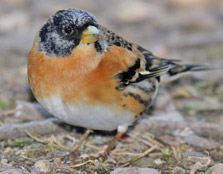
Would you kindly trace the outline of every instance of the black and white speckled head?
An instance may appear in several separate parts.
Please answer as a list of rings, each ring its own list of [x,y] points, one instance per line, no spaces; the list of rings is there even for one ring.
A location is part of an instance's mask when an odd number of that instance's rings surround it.
[[[97,27],[98,27],[98,23],[96,17],[90,13],[82,10],[73,9],[70,9],[66,10],[61,10],[52,16],[48,18],[44,25],[42,27],[39,33],[40,42],[39,47],[39,51],[43,52],[49,56],[60,56],[65,57],[71,54],[72,50],[79,45],[81,40],[82,34],[83,31],[90,25]]]

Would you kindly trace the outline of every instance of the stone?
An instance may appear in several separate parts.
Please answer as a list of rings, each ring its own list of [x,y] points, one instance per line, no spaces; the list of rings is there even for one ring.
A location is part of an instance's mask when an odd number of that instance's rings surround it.
[[[159,174],[161,173],[156,170],[151,168],[143,168],[131,167],[133,168],[129,167],[131,168],[117,168],[109,174]]]
[[[197,136],[199,135],[192,134],[191,135],[185,136],[184,139],[187,143],[192,145],[198,147],[205,149],[209,149],[208,150],[217,148],[219,145],[218,143],[212,140],[207,139],[203,137]]]
[[[16,168],[14,169],[9,169],[2,172],[0,172],[0,174],[29,174],[29,172],[25,170]]]
[[[45,120],[47,118],[52,117],[41,105],[37,103],[24,101],[18,100],[16,102],[16,110],[15,117],[23,120],[32,121],[36,121]]]
[[[158,115],[150,117],[151,120],[164,121],[169,121],[180,122],[184,122],[184,119],[181,113],[177,111],[172,111],[174,112],[165,113]]]
[[[46,160],[41,160],[37,161],[34,165],[34,168],[35,170],[43,173],[47,173],[51,171],[50,162]]]
[[[216,164],[212,167],[213,171],[212,169],[212,174],[222,174],[223,172],[223,163],[218,163],[220,164]]]

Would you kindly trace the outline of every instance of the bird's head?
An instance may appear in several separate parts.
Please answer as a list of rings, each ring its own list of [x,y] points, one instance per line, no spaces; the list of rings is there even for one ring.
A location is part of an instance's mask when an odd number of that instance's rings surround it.
[[[53,15],[49,17],[43,25],[38,35],[39,44],[38,47],[39,51],[44,53],[49,56],[54,56],[67,57],[72,53],[73,49],[82,44],[95,44],[101,37],[100,32],[98,28],[98,23],[96,17],[90,13],[82,10],[72,9],[66,10],[61,10],[57,12]]]

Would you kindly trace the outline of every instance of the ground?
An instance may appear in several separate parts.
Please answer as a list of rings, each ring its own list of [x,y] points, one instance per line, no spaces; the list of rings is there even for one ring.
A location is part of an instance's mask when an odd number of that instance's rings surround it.
[[[151,167],[162,173],[211,173],[216,163],[223,163],[223,135],[222,131],[223,119],[223,62],[223,35],[222,31],[223,25],[223,2],[218,0],[168,0],[164,1],[160,0],[153,1],[140,0],[136,1],[130,0],[112,0],[108,1],[98,0],[93,1],[87,0],[66,0],[62,1],[56,0],[41,1],[27,0],[1,0],[0,5],[0,87],[0,172],[15,167],[19,167],[33,173],[38,172],[39,167],[49,173],[109,173],[118,167]],[[29,91],[26,72],[27,57],[36,33],[46,18],[58,10],[68,8],[80,8],[91,12],[96,16],[101,24],[111,29],[129,41],[143,46],[159,56],[182,60],[187,63],[203,64],[221,69],[204,72],[194,73],[169,84],[165,84],[159,89],[158,97],[152,106],[150,114],[144,117],[134,124],[112,152],[107,161],[101,162],[96,158],[103,150],[112,138],[115,133],[99,132],[92,133],[81,148],[75,161],[65,164],[61,162],[60,157],[67,154],[83,135],[84,129],[73,127],[63,124],[56,123],[54,129],[41,130],[44,125],[52,124],[52,118],[42,118],[32,107],[35,102]],[[16,130],[11,132],[10,126],[15,126]],[[43,115],[47,115],[44,111],[40,111]],[[18,106],[23,106],[22,112]],[[19,132],[22,128],[23,133]]]

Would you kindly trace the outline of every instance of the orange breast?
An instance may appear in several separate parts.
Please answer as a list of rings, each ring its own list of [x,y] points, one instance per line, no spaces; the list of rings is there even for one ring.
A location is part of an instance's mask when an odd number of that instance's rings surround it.
[[[129,65],[134,64],[134,55],[122,48],[115,47],[105,53],[103,57],[100,57],[95,50],[92,48],[93,44],[89,46],[75,48],[71,56],[67,58],[57,57],[48,57],[43,54],[36,51],[34,46],[32,49],[29,56],[28,67],[28,75],[30,86],[34,95],[38,99],[49,98],[58,95],[60,95],[65,103],[72,104],[78,104],[84,102],[94,105],[102,104],[109,105],[115,105],[119,106],[118,110],[122,111],[127,110],[132,112],[138,115],[141,111],[145,109],[143,105],[139,103],[133,98],[129,97],[125,97],[124,92],[115,89],[118,84],[118,80],[114,78],[114,75],[127,69]]]

